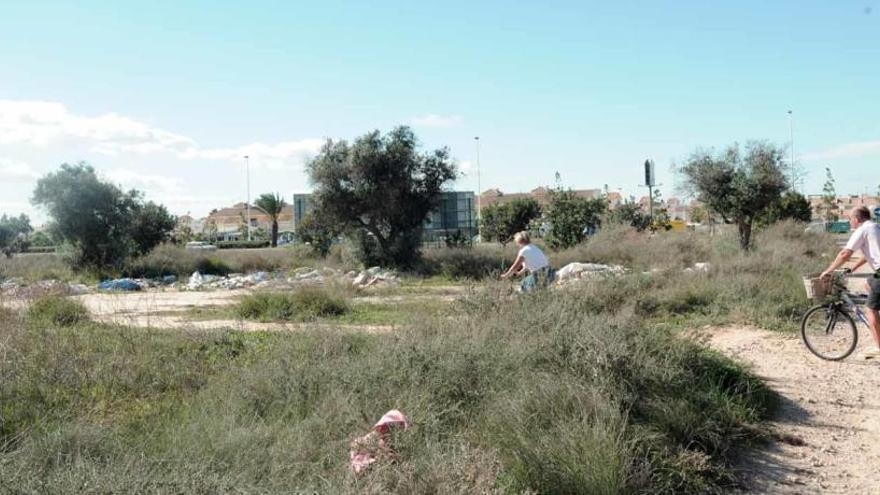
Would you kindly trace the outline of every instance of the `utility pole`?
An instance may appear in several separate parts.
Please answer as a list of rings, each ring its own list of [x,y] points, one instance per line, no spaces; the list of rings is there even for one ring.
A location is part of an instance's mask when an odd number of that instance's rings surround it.
[[[797,188],[795,182],[796,180],[795,155],[793,133],[793,114],[792,110],[788,110],[789,123],[790,139],[790,171],[792,187],[797,192]]]
[[[249,156],[245,154],[244,158],[246,162],[246,179],[247,197],[246,201],[247,221],[246,219],[248,241],[252,241],[251,230],[251,222],[250,199],[250,188],[249,165]]]
[[[481,201],[481,187],[480,164],[480,140],[479,136],[475,136],[474,138],[476,146],[476,155],[477,177],[477,213],[478,235],[478,242],[482,242]]]
[[[647,159],[644,164],[645,174],[645,184],[648,188],[649,192],[649,217],[653,223],[653,188],[655,185],[655,176],[654,163],[651,159]]]

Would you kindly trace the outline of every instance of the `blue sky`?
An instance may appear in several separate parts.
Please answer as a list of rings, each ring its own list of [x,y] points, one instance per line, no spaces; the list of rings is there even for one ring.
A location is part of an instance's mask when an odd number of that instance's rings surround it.
[[[832,167],[840,193],[875,192],[880,184],[880,5],[879,1],[703,2],[463,2],[149,2],[0,2],[0,212],[38,214],[28,202],[36,179],[65,161],[88,160],[106,177],[168,204],[175,213],[203,213],[244,199],[243,153],[252,156],[252,191],[290,193],[309,190],[302,166],[324,138],[352,138],[372,129],[411,124],[427,148],[448,146],[467,173],[456,187],[476,190],[474,135],[481,136],[481,185],[513,192],[551,183],[558,170],[565,185],[577,188],[608,187],[640,196],[640,164],[648,157],[655,159],[664,197],[675,194],[670,164],[685,159],[693,149],[761,139],[788,146],[788,109],[793,109],[797,160],[807,173],[803,191],[820,191],[826,165]]]

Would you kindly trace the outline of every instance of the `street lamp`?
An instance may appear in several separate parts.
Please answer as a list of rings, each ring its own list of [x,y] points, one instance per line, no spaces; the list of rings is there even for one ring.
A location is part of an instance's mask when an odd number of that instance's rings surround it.
[[[789,123],[790,139],[790,170],[792,185],[793,189],[797,190],[795,182],[795,156],[793,134],[793,114],[792,110],[788,110]]]
[[[481,210],[481,189],[480,166],[480,140],[479,136],[475,136],[474,138],[476,145],[477,185],[477,209],[478,237],[478,242],[482,242],[482,233]]]
[[[248,241],[252,241],[251,232],[251,223],[250,200],[250,188],[249,165],[249,156],[245,154],[244,158],[246,163],[246,182],[247,198],[246,202],[247,222],[246,220],[247,227],[247,231]]]

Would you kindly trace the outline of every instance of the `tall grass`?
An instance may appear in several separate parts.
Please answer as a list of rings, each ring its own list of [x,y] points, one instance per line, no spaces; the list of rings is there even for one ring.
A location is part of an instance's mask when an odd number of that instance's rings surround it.
[[[489,291],[474,296],[454,314],[428,316],[392,335],[366,335],[326,329],[285,334],[201,332],[179,333],[113,328],[82,324],[67,332],[30,326],[16,317],[3,323],[7,349],[0,362],[4,384],[0,391],[0,478],[5,486],[26,492],[131,493],[162,492],[213,493],[490,493],[703,493],[722,490],[731,483],[726,464],[731,448],[756,437],[756,427],[772,405],[772,397],[759,381],[730,361],[639,317],[625,305],[610,313],[587,289],[508,299]],[[414,421],[414,428],[395,437],[396,463],[381,462],[359,479],[347,472],[348,445],[391,407],[401,409]]]
[[[18,254],[11,258],[0,256],[0,280],[12,278],[20,278],[29,282],[52,279],[67,281],[75,280],[79,278],[63,260],[58,254]]]
[[[342,315],[350,311],[350,305],[343,291],[319,287],[304,286],[288,292],[258,292],[245,296],[236,307],[236,311],[239,317],[249,319],[264,321],[287,321],[291,320],[302,321],[321,317]]]
[[[87,322],[90,318],[87,308],[79,301],[65,296],[54,294],[48,294],[37,298],[29,303],[27,312],[28,320],[32,323],[38,325],[44,325],[60,327],[70,327]]]

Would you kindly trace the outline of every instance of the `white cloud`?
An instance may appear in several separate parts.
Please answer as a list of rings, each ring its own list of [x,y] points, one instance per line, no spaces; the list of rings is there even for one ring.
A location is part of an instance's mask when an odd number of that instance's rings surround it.
[[[466,174],[470,173],[470,172],[473,168],[473,164],[471,161],[467,160],[463,160],[463,161],[458,162],[458,169],[460,173]]]
[[[233,160],[243,163],[243,156],[250,156],[251,166],[273,169],[283,168],[290,162],[302,164],[319,151],[324,142],[320,139],[304,139],[297,141],[282,142],[272,145],[261,143],[256,143],[235,147],[225,148],[191,149],[181,155],[182,158],[189,159],[198,158],[218,160]]]
[[[817,152],[808,153],[800,157],[801,160],[811,161],[841,158],[854,158],[880,154],[880,140],[875,141],[871,141],[848,143]]]
[[[304,163],[307,158],[318,151],[323,142],[319,139],[307,139],[270,144],[256,143],[227,148],[204,148],[199,146],[194,139],[113,113],[108,113],[96,116],[83,116],[72,113],[62,104],[57,102],[0,100],[0,144],[21,144],[37,146],[44,146],[61,141],[71,140],[85,142],[93,152],[109,155],[116,155],[124,153],[148,154],[153,153],[168,153],[183,159],[242,160],[243,155],[249,155],[255,162],[277,168]]]
[[[429,113],[412,119],[411,121],[413,125],[424,127],[438,127],[445,128],[458,126],[463,122],[463,118],[458,115],[454,115],[446,116]]]
[[[4,159],[0,158],[0,180],[9,181],[29,181],[37,179],[39,175],[31,166],[26,163],[9,159]]]
[[[170,196],[185,191],[184,182],[177,178],[157,175],[143,174],[131,170],[121,169],[115,169],[110,171],[106,175],[111,181],[120,185],[125,189],[129,189],[148,190],[159,195],[166,196]]]

